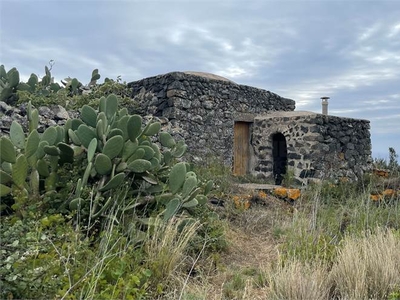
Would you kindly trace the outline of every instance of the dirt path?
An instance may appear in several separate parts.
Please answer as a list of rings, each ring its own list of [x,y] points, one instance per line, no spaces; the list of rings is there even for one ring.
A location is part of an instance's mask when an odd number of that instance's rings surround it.
[[[290,216],[292,211],[292,207],[284,202],[273,197],[268,197],[263,205],[254,206],[248,210],[237,213],[233,216],[227,224],[226,237],[228,241],[228,250],[211,258],[214,262],[210,262],[210,267],[209,272],[205,272],[198,281],[194,281],[193,284],[198,284],[198,287],[192,285],[195,291],[196,297],[188,297],[184,299],[208,299],[212,300],[231,299],[267,299],[268,289],[267,283],[268,269],[272,263],[277,262],[279,241],[274,236],[274,221],[281,217]]]

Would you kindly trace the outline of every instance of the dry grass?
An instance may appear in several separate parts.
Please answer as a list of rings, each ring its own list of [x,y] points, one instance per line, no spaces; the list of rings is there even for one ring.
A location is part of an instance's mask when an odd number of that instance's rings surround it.
[[[276,244],[269,233],[266,231],[264,235],[260,233],[256,233],[249,231],[243,231],[236,228],[232,228],[227,232],[227,236],[230,242],[230,245],[227,252],[222,254],[221,263],[232,266],[240,266],[246,268],[258,268],[266,266],[277,259],[278,255],[276,248]]]
[[[324,196],[318,188],[312,191],[309,197],[298,202],[294,207],[270,196],[263,198],[264,202],[258,202],[248,210],[235,209],[232,203],[218,208],[217,212],[224,217],[226,224],[226,238],[229,244],[227,251],[211,253],[208,257],[202,257],[196,264],[196,274],[189,277],[187,272],[175,277],[175,288],[164,299],[206,300],[246,299],[398,299],[394,295],[400,291],[400,241],[398,232],[388,230],[376,230],[377,226],[389,227],[388,217],[392,218],[390,224],[397,225],[398,221],[397,206],[389,207],[376,207],[367,202],[362,195],[350,195],[351,198],[340,204],[327,204],[322,202]],[[341,224],[345,221],[349,222],[348,227],[341,231]],[[342,216],[341,211],[345,211],[347,216]],[[369,230],[367,235],[362,230]]]
[[[218,255],[210,256],[200,261],[202,273],[190,279],[182,299],[194,300],[201,299],[213,300],[232,299],[265,299],[269,289],[262,282],[265,275],[261,273],[267,268],[265,267],[277,259],[277,253],[274,242],[268,233],[263,236],[257,233],[247,232],[240,228],[231,227],[227,230],[226,234],[230,244],[227,251]],[[178,299],[171,296],[170,299]]]
[[[374,234],[370,234],[361,238],[353,238],[349,237],[344,240],[343,248],[340,251],[331,273],[331,278],[332,282],[335,287],[336,294],[342,298],[357,299],[386,299],[390,293],[400,288],[400,239],[394,235],[393,231],[385,231],[380,229]]]
[[[199,263],[199,273],[194,277],[190,279],[181,299],[194,300],[206,299],[211,300],[234,299],[266,299],[268,292],[265,271],[270,264],[278,259],[277,243],[273,238],[271,232],[271,221],[278,217],[274,214],[282,208],[280,206],[275,209],[256,208],[241,212],[233,216],[226,229],[226,238],[229,242],[227,250],[223,252],[211,255],[202,259]],[[169,299],[180,299],[180,298],[169,295]]]
[[[293,299],[306,300],[313,299],[317,300],[328,299],[329,291],[329,286],[326,268],[321,264],[316,264],[312,265],[294,260],[292,261],[286,262],[284,266],[280,265],[276,269],[272,271],[269,279],[270,285],[270,292],[267,299]]]
[[[353,237],[349,236],[344,239],[342,247],[338,251],[338,255],[331,270],[328,271],[329,264],[316,262],[312,264],[301,262],[297,259],[281,264],[272,271],[269,279],[270,289],[268,299],[382,299],[388,299],[390,294],[400,290],[400,239],[391,231],[386,231],[379,229],[373,234],[369,233],[363,237]]]
[[[195,235],[199,227],[201,226],[198,221],[194,221],[191,223],[184,226],[180,220],[172,218],[169,222],[166,223],[159,219],[155,219],[154,225],[149,227],[148,236],[144,244],[147,260],[147,266],[152,272],[152,277],[154,282],[173,283],[179,286],[182,284],[183,280],[178,280],[177,274],[181,273],[181,270],[185,262],[187,262],[187,257],[186,250],[190,241]],[[173,290],[170,285],[168,289]]]
[[[273,197],[269,196],[262,204],[253,204],[250,210],[246,210],[241,212],[232,219],[232,225],[240,230],[251,232],[256,234],[260,234],[265,236],[266,233],[272,233],[274,227],[279,226],[283,223],[285,223],[291,219],[294,210],[293,206],[286,203]]]
[[[247,299],[377,299],[396,299],[389,296],[400,289],[400,241],[399,236],[390,231],[377,230],[375,234],[370,233],[361,237],[347,236],[343,241],[332,264],[325,261],[316,259],[313,263],[303,261],[295,258],[282,260],[277,250],[277,242],[266,228],[264,236],[261,231],[253,232],[248,230],[249,220],[257,220],[256,225],[261,223],[260,212],[258,209],[243,227],[229,227],[226,234],[230,244],[226,252],[213,257],[209,256],[201,261],[201,272],[195,276],[190,278],[187,284],[182,284],[184,278],[187,274],[182,274],[174,277],[176,286],[164,299],[206,300]],[[249,218],[250,211],[245,214]]]
[[[268,291],[267,287],[260,288],[254,283],[254,278],[241,274],[239,270],[234,275],[232,270],[229,272],[221,272],[218,276],[210,277],[205,280],[200,280],[191,283],[184,295],[181,299],[188,300],[216,300],[239,299],[247,300],[248,299],[256,300],[267,299]],[[167,299],[180,299],[171,297]]]

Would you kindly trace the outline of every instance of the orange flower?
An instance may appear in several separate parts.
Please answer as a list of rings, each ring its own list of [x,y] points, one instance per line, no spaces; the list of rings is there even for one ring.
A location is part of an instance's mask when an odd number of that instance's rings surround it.
[[[382,196],[385,196],[390,197],[395,196],[396,192],[395,190],[391,189],[387,189],[385,190],[384,190],[382,194],[384,195]]]
[[[250,208],[251,204],[251,202],[247,200],[244,202],[244,209],[246,210]]]
[[[285,188],[275,188],[274,190],[274,194],[280,197],[286,197],[287,195],[287,189]]]
[[[371,194],[370,197],[371,200],[374,201],[380,201],[382,198],[382,196],[378,194]]]
[[[251,200],[252,196],[250,195],[239,195],[241,196],[236,195],[232,197],[232,198],[234,202],[236,209],[243,209],[247,210],[251,205]]]
[[[300,197],[301,193],[300,189],[295,189],[279,188],[275,188],[274,190],[274,194],[280,197],[284,198],[288,198],[292,200],[296,200]]]
[[[301,193],[300,189],[289,189],[288,188],[287,193],[288,198],[292,200],[296,200],[300,197]]]
[[[389,172],[385,170],[374,169],[373,172],[376,175],[380,177],[385,177],[385,178],[389,177]]]
[[[233,200],[236,208],[239,208],[240,206],[240,197],[238,196],[233,196]]]
[[[263,191],[259,191],[258,194],[258,196],[262,199],[266,199],[267,198],[267,194]]]

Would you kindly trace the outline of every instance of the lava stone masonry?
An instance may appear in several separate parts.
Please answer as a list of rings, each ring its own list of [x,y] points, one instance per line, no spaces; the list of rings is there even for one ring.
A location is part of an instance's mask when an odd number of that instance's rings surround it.
[[[143,79],[129,84],[132,89],[132,98],[138,102],[136,113],[149,114],[167,118],[172,125],[176,135],[180,135],[186,141],[195,161],[200,161],[208,157],[217,157],[228,165],[232,165],[233,150],[233,130],[235,121],[253,121],[255,115],[264,114],[271,111],[293,111],[295,107],[295,101],[287,99],[268,91],[244,85],[240,85],[228,80],[218,80],[210,78],[181,72],[174,72]]]
[[[352,180],[359,179],[365,171],[370,170],[372,161],[371,156],[370,121],[366,120],[345,118],[308,112],[289,112],[287,113],[274,113],[267,116],[256,117],[254,121],[252,140],[256,159],[252,169],[254,174],[260,177],[273,177],[272,137],[276,133],[282,133],[285,137],[287,145],[287,164],[294,172],[295,177],[305,182],[308,177],[323,179],[330,178]]]

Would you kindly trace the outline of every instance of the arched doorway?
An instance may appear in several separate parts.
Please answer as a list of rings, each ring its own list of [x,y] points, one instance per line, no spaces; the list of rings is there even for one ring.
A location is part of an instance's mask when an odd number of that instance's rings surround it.
[[[281,133],[277,133],[272,136],[273,150],[273,173],[275,180],[275,184],[279,185],[281,184],[283,179],[283,175],[286,173],[287,159],[287,147],[286,140],[283,134]]]

